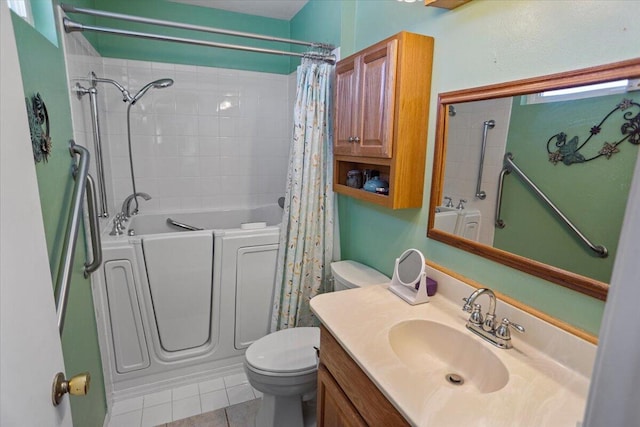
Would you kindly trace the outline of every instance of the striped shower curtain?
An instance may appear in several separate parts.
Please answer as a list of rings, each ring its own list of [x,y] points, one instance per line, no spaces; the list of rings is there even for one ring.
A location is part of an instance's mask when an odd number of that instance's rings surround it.
[[[290,150],[286,194],[279,246],[274,302],[271,331],[293,327],[317,325],[317,321],[310,310],[310,298],[325,291],[333,251],[334,195],[332,189],[332,139],[330,134],[331,82],[334,66],[326,63],[305,58],[297,70],[297,91],[294,118],[293,140]]]

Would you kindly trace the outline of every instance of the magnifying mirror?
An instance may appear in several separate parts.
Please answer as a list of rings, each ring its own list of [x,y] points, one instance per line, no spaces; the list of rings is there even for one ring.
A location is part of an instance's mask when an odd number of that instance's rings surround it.
[[[425,260],[423,255],[418,249],[407,249],[400,257],[396,259],[393,277],[390,285],[389,290],[410,304],[414,305],[428,302],[429,298],[427,293],[426,282]]]

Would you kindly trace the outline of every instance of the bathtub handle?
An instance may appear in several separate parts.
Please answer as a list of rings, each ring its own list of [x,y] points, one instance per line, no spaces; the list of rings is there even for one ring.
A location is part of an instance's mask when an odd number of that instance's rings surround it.
[[[94,180],[90,174],[87,174],[86,181],[86,189],[89,227],[90,231],[92,255],[92,261],[85,263],[84,273],[84,277],[88,278],[90,274],[98,269],[102,262],[102,253],[99,224],[97,210],[96,196]]]
[[[190,225],[186,224],[176,221],[171,218],[167,218],[166,222],[170,225],[176,227],[180,228],[184,230],[193,231],[199,231],[204,229],[200,228]]]

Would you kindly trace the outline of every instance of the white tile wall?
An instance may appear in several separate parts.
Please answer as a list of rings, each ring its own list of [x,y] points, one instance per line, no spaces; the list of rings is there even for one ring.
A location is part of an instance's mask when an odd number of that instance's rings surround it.
[[[479,242],[492,245],[494,235],[495,207],[499,174],[502,168],[502,160],[505,149],[511,110],[511,98],[494,100],[471,102],[456,104],[456,116],[450,117],[447,147],[447,161],[445,171],[444,196],[450,196],[457,207],[460,199],[467,200],[466,208],[481,210],[481,225]],[[486,192],[487,196],[483,201],[475,198],[484,121],[494,119],[497,125],[492,129],[488,130],[482,183],[481,188]]]
[[[284,195],[291,130],[292,105],[295,98],[295,73],[292,93],[291,76],[207,67],[106,58],[101,58],[80,33],[64,35],[70,87],[79,79],[85,87],[90,70],[99,76],[116,80],[134,94],[147,83],[160,78],[174,78],[174,86],[162,89],[152,89],[131,108],[131,135],[137,190],[149,193],[153,200],[140,202],[140,210],[147,213],[167,211],[251,206],[272,203]],[[119,210],[123,199],[132,192],[128,158],[126,114],[128,104],[123,102],[120,92],[111,84],[98,84],[103,147],[110,213]],[[75,139],[94,152],[88,96],[79,101],[73,94],[71,100]],[[92,172],[95,176],[95,156],[92,156]]]

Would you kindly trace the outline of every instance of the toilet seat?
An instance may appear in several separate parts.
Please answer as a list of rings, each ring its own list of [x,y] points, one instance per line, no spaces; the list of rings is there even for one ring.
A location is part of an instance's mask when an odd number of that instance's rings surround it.
[[[247,368],[259,374],[270,376],[296,376],[316,372],[318,360],[316,350],[320,344],[320,333],[318,327],[297,327],[278,331],[257,340],[246,350],[245,357]]]

